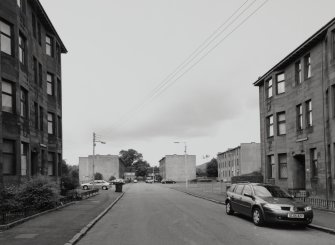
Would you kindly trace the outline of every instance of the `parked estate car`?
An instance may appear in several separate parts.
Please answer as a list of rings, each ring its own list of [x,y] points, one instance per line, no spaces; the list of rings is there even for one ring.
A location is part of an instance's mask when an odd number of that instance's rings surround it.
[[[236,212],[252,217],[253,223],[258,226],[260,226],[267,222],[300,224],[305,226],[311,223],[313,219],[313,212],[312,207],[296,200],[286,192],[277,186],[268,184],[252,183],[238,183],[232,185],[227,191],[226,208],[226,212],[229,216]]]
[[[110,183],[104,180],[94,180],[94,185],[93,182],[93,181],[81,184],[82,189],[86,190],[93,187],[93,185],[96,186],[96,187],[100,187],[105,190],[106,190],[110,187]]]
[[[134,178],[133,183],[137,183],[138,182],[136,178],[135,180]]]
[[[117,183],[125,184],[125,180],[123,179],[115,179],[109,182],[114,185]]]
[[[152,179],[146,179],[145,183],[146,182],[147,183],[151,183],[151,184],[155,181]]]
[[[174,184],[177,183],[173,180],[171,179],[162,179],[161,183],[164,184],[172,184],[170,183]]]

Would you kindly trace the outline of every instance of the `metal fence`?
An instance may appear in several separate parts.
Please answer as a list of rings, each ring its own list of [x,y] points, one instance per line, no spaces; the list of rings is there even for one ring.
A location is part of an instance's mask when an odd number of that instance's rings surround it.
[[[335,211],[335,201],[333,200],[329,200],[317,198],[306,197],[303,197],[299,198],[295,198],[302,201],[316,208],[326,209]]]
[[[27,207],[23,209],[0,212],[0,225],[5,225],[30,216],[49,210],[48,208],[40,210],[37,210],[33,207]],[[99,191],[99,189],[94,189],[92,190],[84,191],[80,192],[74,191],[70,193],[70,195],[62,197],[56,205],[56,207],[59,207],[64,205],[67,203],[78,200],[85,199],[97,194]]]

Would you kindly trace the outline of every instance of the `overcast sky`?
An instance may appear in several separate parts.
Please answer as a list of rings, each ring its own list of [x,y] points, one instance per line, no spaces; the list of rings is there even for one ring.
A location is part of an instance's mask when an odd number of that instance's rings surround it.
[[[253,86],[254,82],[299,45],[334,17],[335,4],[334,0],[237,0],[52,0],[40,0],[69,52],[62,56],[63,95],[63,156],[69,164],[78,164],[79,156],[86,156],[92,153],[92,135],[95,131],[107,145],[97,144],[96,154],[118,154],[120,150],[132,148],[142,153],[145,159],[152,165],[158,165],[158,161],[164,156],[170,154],[183,154],[183,144],[173,144],[174,141],[187,141],[188,153],[197,155],[197,165],[209,160],[202,158],[204,154],[215,158],[217,153],[246,142],[260,142],[259,127],[258,88]],[[169,76],[216,30],[219,35],[201,52],[170,77]],[[169,88],[160,90],[155,88],[165,81]],[[224,25],[230,16],[241,7],[241,9]],[[258,9],[265,2],[264,6]]]

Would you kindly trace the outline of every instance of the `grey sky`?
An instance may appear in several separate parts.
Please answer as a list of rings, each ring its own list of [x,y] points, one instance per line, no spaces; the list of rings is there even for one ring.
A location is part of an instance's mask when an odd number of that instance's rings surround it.
[[[334,17],[335,0],[270,0],[254,15],[224,41],[212,52],[168,89],[134,115],[130,111],[145,99],[148,93],[167,76],[239,7],[245,0],[86,0],[40,0],[69,51],[63,58],[63,117],[64,157],[71,164],[78,164],[78,156],[86,156],[92,153],[92,134],[95,130],[107,144],[97,146],[96,150],[98,154],[117,154],[122,149],[133,148],[141,152],[149,163],[155,165],[166,154],[183,154],[183,145],[172,144],[177,140],[184,140],[188,142],[189,154],[197,154],[197,164],[204,162],[202,155],[216,156],[217,152],[222,152],[243,142],[259,142],[258,89],[252,83],[325,24]],[[243,15],[238,23],[265,0],[256,0],[250,10]],[[218,38],[218,41],[232,30],[233,26]],[[131,116],[123,118],[125,113]],[[249,0],[247,4],[254,2]]]

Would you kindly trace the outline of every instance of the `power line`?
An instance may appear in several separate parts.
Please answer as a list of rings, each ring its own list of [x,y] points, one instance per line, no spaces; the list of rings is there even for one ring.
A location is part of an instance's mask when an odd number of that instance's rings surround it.
[[[234,13],[223,23],[203,42],[184,60],[181,64],[150,92],[146,98],[137,106],[132,109],[132,110],[125,114],[125,116],[133,116],[133,112],[139,111],[141,109],[148,103],[152,102],[156,98],[163,93],[174,84],[182,77],[216,48],[242,25],[261,8],[270,0],[266,0],[250,14],[245,18],[234,28],[226,35],[215,45],[211,48],[194,63],[190,66],[183,72],[177,78],[176,75],[189,65],[193,61],[210,45],[226,30],[233,24],[257,1],[255,0],[252,2],[233,19],[224,29],[219,30],[224,26],[238,13],[249,0],[246,0],[240,7],[234,11]],[[120,123],[116,127],[128,121],[126,117],[125,120],[120,121]],[[174,76],[176,78],[173,80]]]

